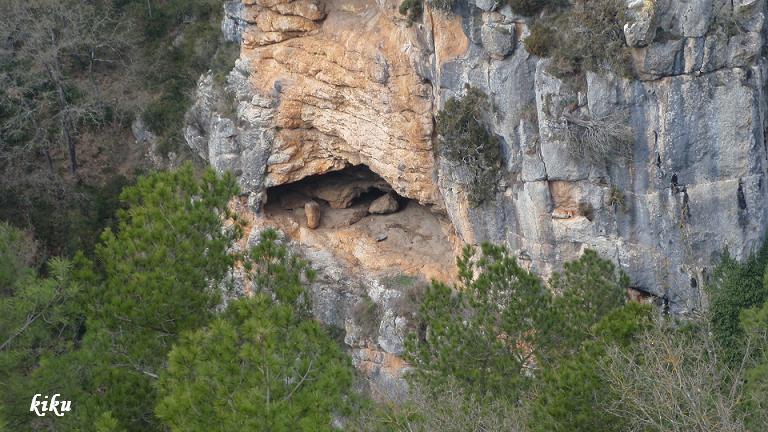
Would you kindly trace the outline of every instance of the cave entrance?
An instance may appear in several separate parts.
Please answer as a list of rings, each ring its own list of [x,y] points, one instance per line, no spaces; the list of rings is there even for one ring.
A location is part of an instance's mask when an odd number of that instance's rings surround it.
[[[296,182],[268,188],[265,213],[275,215],[291,211],[296,216],[304,215],[307,228],[335,228],[352,225],[369,215],[378,215],[395,213],[409,206],[412,201],[397,194],[387,182],[364,165],[356,165],[341,170],[319,175],[310,176]],[[310,212],[319,212],[316,223],[311,222]]]
[[[453,245],[455,240],[450,223],[414,200],[399,195],[384,179],[364,165],[356,165],[337,171],[307,177],[295,182],[268,188],[262,215],[271,223],[302,244],[318,249],[325,249],[343,258],[356,268],[377,273],[398,272],[449,281],[455,272]]]

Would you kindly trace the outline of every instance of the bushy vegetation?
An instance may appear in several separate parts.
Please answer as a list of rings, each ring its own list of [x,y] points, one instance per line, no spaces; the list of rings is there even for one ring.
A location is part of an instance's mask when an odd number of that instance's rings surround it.
[[[740,315],[743,311],[758,307],[765,303],[768,299],[768,281],[763,277],[768,261],[768,247],[764,246],[757,254],[749,257],[741,263],[734,259],[726,250],[719,265],[712,274],[712,283],[707,286],[712,330],[721,347],[721,354],[724,361],[734,364],[741,360],[746,342],[744,330],[741,324]]]
[[[628,210],[626,197],[623,191],[615,185],[611,185],[610,192],[607,201],[608,205],[621,209],[623,212],[627,212]]]
[[[630,304],[615,309],[605,315],[593,326],[586,328],[589,335],[571,355],[563,357],[559,362],[543,369],[540,374],[533,397],[528,406],[530,419],[528,424],[530,431],[573,431],[588,432],[597,430],[618,432],[627,430],[627,424],[622,417],[611,412],[608,408],[618,396],[600,366],[605,362],[611,349],[625,349],[633,344],[634,339],[651,321],[651,306],[635,304]]]
[[[417,368],[412,377],[420,392],[438,396],[450,391],[450,413],[432,410],[428,421],[418,416],[424,405],[416,394],[413,404],[380,415],[392,425],[388,430],[421,430],[420,425],[431,424],[450,429],[451,420],[476,419],[486,420],[484,407],[509,406],[518,419],[528,419],[515,430],[562,431],[761,431],[768,425],[765,402],[768,398],[768,304],[761,293],[767,283],[764,252],[740,264],[726,256],[720,265],[710,289],[713,308],[705,318],[686,319],[662,316],[649,305],[624,304],[624,289],[629,282],[607,262],[588,250],[580,260],[569,264],[549,282],[554,293],[542,291],[504,251],[486,245],[480,259],[463,258],[459,264],[462,282],[454,291],[433,283],[421,311],[423,331],[410,337],[409,349]],[[505,307],[523,310],[535,303],[539,309],[521,327]],[[528,368],[510,366],[510,357],[527,361]],[[519,303],[512,303],[501,293],[513,293]],[[504,421],[505,413],[495,411],[497,425]],[[481,383],[500,383],[489,388]],[[478,422],[472,430],[483,430]]]
[[[451,12],[457,0],[431,0],[430,4],[437,10],[445,12]]]
[[[568,151],[571,157],[597,163],[613,162],[632,159],[634,140],[633,131],[626,118],[619,114],[614,114],[598,118],[580,118],[565,114],[563,116],[565,137],[568,142]]]
[[[547,290],[539,279],[520,267],[504,248],[484,244],[480,258],[476,263],[473,249],[466,247],[459,261],[460,285],[453,289],[445,284],[434,282],[427,291],[419,315],[426,326],[426,334],[412,334],[407,342],[410,361],[415,365],[414,378],[420,385],[438,389],[449,378],[454,379],[470,393],[483,397],[492,394],[504,394],[515,400],[530,383],[530,375],[526,373],[547,333],[536,331],[547,327],[548,313],[551,309],[551,301]]]
[[[246,416],[256,430],[330,430],[332,415],[348,415],[352,377],[351,363],[325,329],[308,317],[311,306],[305,287],[313,274],[307,263],[290,254],[273,231],[264,231],[257,245],[245,254],[233,254],[231,247],[241,235],[239,223],[226,206],[237,189],[231,176],[218,176],[209,170],[200,175],[189,164],[176,171],[153,174],[123,191],[121,198],[128,208],[119,211],[117,229],[105,231],[95,253],[95,264],[80,256],[72,260],[49,260],[47,277],[39,276],[32,266],[35,254],[27,249],[25,235],[6,225],[0,225],[0,279],[10,284],[9,291],[0,292],[0,372],[4,426],[12,430],[94,430],[150,431],[155,430],[200,430],[223,425],[241,425]],[[29,412],[29,392],[59,393],[76,402],[75,409],[62,418],[31,416]],[[222,307],[221,290],[227,290],[227,275],[238,264],[259,288],[252,298],[231,301],[218,317],[214,312]],[[241,395],[235,402],[227,399],[234,393]]]
[[[531,32],[524,42],[529,52],[540,57],[548,57],[552,59],[551,72],[571,83],[579,82],[581,77],[586,71],[599,72],[609,71],[624,77],[634,76],[629,49],[624,39],[623,26],[626,21],[626,2],[619,0],[578,0],[569,5],[559,4],[547,13],[537,19],[531,27]]]
[[[384,281],[419,306],[410,316],[416,321],[406,342],[412,388],[408,401],[381,403],[362,400],[355,390],[352,364],[330,332],[311,317],[312,303],[307,287],[315,275],[308,263],[293,254],[274,230],[264,230],[255,245],[245,252],[234,252],[233,245],[242,238],[241,222],[227,207],[237,188],[232,176],[196,171],[188,164],[178,170],[153,174],[124,189],[114,227],[104,230],[91,261],[82,254],[44,260],[30,235],[4,223],[0,224],[0,430],[188,431],[245,429],[249,430],[452,431],[514,430],[519,431],[703,431],[758,432],[768,427],[768,281],[765,249],[740,263],[725,254],[707,286],[710,310],[704,317],[666,317],[649,305],[626,302],[627,276],[589,249],[546,281],[519,264],[509,249],[491,244],[465,248],[458,262],[458,282],[453,286],[434,281],[422,291],[419,281],[399,274]],[[77,404],[63,417],[37,417],[29,414],[30,388],[34,393],[61,394]],[[234,269],[248,274],[253,296],[223,302],[221,293],[229,291],[229,276]]]
[[[601,369],[614,394],[613,399],[608,405],[608,410],[615,417],[621,418],[626,425],[626,430],[682,431],[745,431],[744,416],[739,407],[743,383],[743,370],[739,367],[731,368],[718,361],[716,342],[705,323],[677,322],[673,319],[655,319],[653,326],[640,335],[632,346],[625,349],[611,348],[603,360]]]
[[[19,309],[22,315],[7,321],[9,332],[0,338],[7,341],[7,354],[14,356],[39,344],[13,335],[30,335],[30,327],[23,321],[35,316],[35,324],[50,332],[52,341],[60,341],[61,348],[44,350],[36,361],[28,361],[25,368],[11,368],[9,372],[20,382],[19,393],[7,393],[8,421],[17,431],[30,421],[24,389],[37,388],[41,391],[56,391],[78,400],[81,408],[61,422],[69,429],[89,428],[95,418],[110,410],[115,420],[129,430],[156,430],[158,426],[152,414],[156,397],[153,382],[165,362],[165,357],[181,332],[206,324],[220,295],[214,288],[234,262],[228,250],[238,233],[236,227],[225,229],[226,204],[236,189],[232,177],[218,178],[211,170],[198,179],[191,167],[187,166],[178,171],[158,174],[140,180],[137,185],[124,190],[120,197],[129,207],[119,212],[117,229],[105,231],[95,253],[98,267],[78,257],[73,265],[58,264],[51,286],[52,294],[39,299],[59,306],[40,307],[32,303]],[[32,285],[24,283],[4,301],[17,303]],[[61,313],[54,318],[35,315],[35,309]],[[39,423],[52,421],[40,418]]]
[[[468,171],[468,178],[465,185],[467,189],[470,203],[475,206],[493,198],[495,195],[501,167],[501,152],[499,139],[490,133],[484,123],[487,119],[490,109],[487,96],[477,88],[469,88],[463,97],[449,99],[442,110],[436,115],[436,128],[439,138],[438,152],[449,161]]]
[[[232,66],[237,55],[237,44],[224,43],[219,29],[222,6],[219,0],[88,0],[48,0],[28,1],[14,0],[0,4],[0,82],[5,90],[0,95],[0,168],[6,174],[0,180],[0,217],[34,233],[44,254],[72,256],[79,248],[91,254],[100,232],[111,223],[120,189],[131,182],[136,173],[147,168],[145,160],[135,155],[147,152],[135,144],[129,127],[138,115],[159,138],[159,152],[174,151],[184,159],[181,133],[183,116],[190,103],[196,81],[210,67],[218,78]]]
[[[523,41],[526,49],[529,53],[539,57],[549,57],[557,42],[557,30],[544,20],[536,20],[529,26],[529,35]]]
[[[365,337],[373,339],[375,341],[378,334],[379,328],[381,321],[381,311],[379,305],[376,303],[366,294],[356,303],[352,311],[352,316],[356,324],[360,326],[362,333]]]
[[[431,432],[435,431],[452,432],[483,431],[524,431],[528,414],[524,410],[500,400],[490,400],[466,393],[454,380],[449,378],[437,398],[433,393],[417,387],[412,388],[408,401],[381,403],[369,407],[350,423],[346,430],[353,432]]]
[[[562,1],[556,0],[509,0],[509,4],[513,12],[526,16],[533,16],[539,13],[547,7],[555,7],[563,3]]]
[[[400,5],[398,10],[401,15],[406,16],[409,24],[410,24],[420,19],[423,13],[423,4],[422,0],[403,0]]]
[[[537,276],[520,267],[505,248],[484,244],[478,257],[471,248],[466,248],[458,262],[460,279],[459,285],[453,289],[435,281],[427,292],[419,314],[425,332],[412,334],[407,342],[411,362],[417,367],[411,377],[419,386],[438,392],[450,381],[460,386],[466,393],[477,397],[503,400],[516,406],[536,382],[537,371],[576,355],[584,342],[590,340],[592,327],[603,317],[622,307],[628,279],[616,271],[610,262],[601,259],[590,250],[579,260],[567,265],[563,273],[555,275],[549,283],[559,295],[554,295]]]
[[[288,304],[272,301],[267,295],[261,294],[233,301],[224,313],[204,328],[184,335],[168,356],[168,366],[162,373],[158,382],[160,398],[156,409],[158,417],[173,431],[240,430],[332,431],[333,416],[350,415],[349,392],[353,377],[351,362],[319,324],[302,316]]]
[[[178,152],[183,144],[182,130],[184,115],[190,104],[195,85],[201,74],[209,70],[219,77],[230,70],[239,52],[237,44],[224,41],[220,28],[222,5],[219,0],[176,0],[154,3],[150,6],[142,0],[123,0],[122,5],[127,14],[142,25],[142,55],[154,62],[147,75],[147,84],[157,96],[148,103],[142,114],[143,121],[160,139],[160,151],[164,153],[171,151]]]

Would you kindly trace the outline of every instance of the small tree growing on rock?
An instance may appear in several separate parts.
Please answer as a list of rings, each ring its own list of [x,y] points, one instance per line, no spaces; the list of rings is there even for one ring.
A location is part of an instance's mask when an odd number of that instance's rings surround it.
[[[444,108],[436,115],[436,129],[440,137],[439,144],[439,152],[448,160],[465,168],[469,171],[469,177],[466,181],[469,193],[470,204],[476,206],[493,197],[495,193],[501,166],[500,140],[489,132],[483,123],[483,119],[489,109],[487,97],[483,92],[475,88],[469,88],[466,95],[460,99],[452,98],[447,101]]]

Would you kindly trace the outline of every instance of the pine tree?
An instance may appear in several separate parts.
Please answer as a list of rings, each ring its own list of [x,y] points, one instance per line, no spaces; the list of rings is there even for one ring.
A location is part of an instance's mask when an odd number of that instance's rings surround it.
[[[590,328],[590,337],[583,341],[577,352],[542,370],[535,386],[534,398],[531,403],[530,430],[536,432],[563,432],[622,431],[627,430],[621,418],[607,412],[608,404],[616,397],[611,391],[611,385],[605,377],[599,364],[607,358],[606,350],[612,346],[629,347],[636,336],[651,325],[651,306],[632,303],[611,312]]]
[[[158,384],[161,397],[156,410],[158,416],[173,431],[221,431],[242,430],[265,431],[331,431],[334,415],[348,414],[350,388],[353,375],[351,363],[336,343],[321,326],[307,315],[307,293],[303,281],[308,270],[307,263],[290,253],[284,245],[277,242],[275,231],[264,231],[259,244],[249,253],[254,262],[247,266],[254,274],[258,292],[251,297],[232,301],[224,314],[205,328],[185,334],[169,355],[168,365]]]
[[[47,417],[33,420],[41,428],[50,427],[62,430],[91,430],[95,427],[141,431],[161,430],[153,411],[156,399],[156,380],[166,361],[167,354],[182,332],[200,328],[209,322],[220,299],[221,283],[237,258],[230,253],[231,245],[241,234],[227,207],[229,199],[238,191],[232,176],[218,176],[210,169],[198,176],[189,164],[175,171],[155,173],[139,180],[136,185],[125,189],[120,196],[128,208],[119,212],[119,223],[116,229],[105,232],[96,250],[95,272],[79,268],[75,278],[85,291],[83,296],[66,304],[84,314],[86,318],[75,343],[62,350],[46,349],[39,366],[29,375],[25,385],[47,394],[60,393],[73,403],[73,410],[64,417],[55,419]]]
[[[452,289],[443,283],[435,282],[429,287],[419,313],[424,329],[421,335],[411,335],[407,341],[408,357],[416,368],[413,376],[416,382],[429,388],[438,389],[451,377],[472,394],[483,397],[490,395],[516,400],[532,380],[527,370],[533,365],[538,345],[538,329],[543,327],[551,305],[551,295],[539,278],[521,267],[505,248],[484,243],[481,248],[482,253],[476,261],[474,250],[467,246],[458,262],[460,283]]]

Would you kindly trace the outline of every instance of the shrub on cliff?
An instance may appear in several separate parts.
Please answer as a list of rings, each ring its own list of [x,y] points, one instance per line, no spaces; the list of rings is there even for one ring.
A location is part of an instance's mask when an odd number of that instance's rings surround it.
[[[557,42],[557,31],[546,22],[542,20],[536,20],[529,28],[529,36],[525,38],[523,42],[527,51],[530,53],[539,57],[548,57]]]
[[[489,106],[486,95],[481,91],[475,88],[469,88],[465,96],[461,98],[452,98],[447,101],[444,108],[436,115],[436,129],[439,136],[438,152],[449,161],[467,170],[469,175],[465,185],[468,190],[470,204],[477,206],[495,195],[501,166],[501,157],[499,140],[489,132],[483,122],[489,110]]]
[[[623,32],[623,26],[626,21],[626,3],[622,0],[577,0],[563,10],[545,15],[532,25],[530,35],[524,42],[530,53],[543,57],[552,58],[551,72],[561,78],[571,78],[580,76],[587,71],[598,72],[610,71],[624,77],[634,76],[629,48],[626,44]]]
[[[513,12],[526,16],[532,16],[551,6],[559,5],[563,1],[555,0],[509,0],[509,4]]]
[[[423,13],[423,5],[422,0],[403,0],[399,7],[399,13],[407,17],[409,25],[410,24],[419,19],[420,19]]]
[[[456,0],[431,0],[430,3],[435,9],[445,12],[449,12],[453,9]]]
[[[634,140],[633,130],[629,125],[626,117],[618,113],[613,113],[607,116],[590,118],[581,118],[567,114],[563,114],[562,119],[565,123],[563,130],[568,143],[568,152],[571,157],[597,163],[632,159]]]

